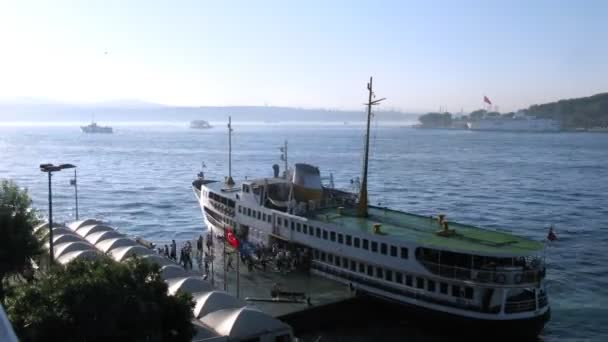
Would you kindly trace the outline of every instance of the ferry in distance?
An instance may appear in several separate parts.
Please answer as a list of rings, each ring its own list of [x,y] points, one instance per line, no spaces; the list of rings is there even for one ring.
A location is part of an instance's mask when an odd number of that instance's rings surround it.
[[[207,121],[203,120],[194,120],[190,122],[190,128],[197,129],[208,129],[213,127]]]
[[[437,323],[437,327],[456,326],[458,330],[485,333],[488,340],[499,339],[506,335],[537,336],[551,316],[546,285],[543,243],[507,233],[451,222],[445,214],[424,216],[368,204],[367,183],[371,108],[384,99],[375,99],[371,77],[368,84],[367,121],[362,175],[357,194],[323,185],[319,167],[298,163],[291,168],[287,161],[287,145],[281,148],[285,171],[281,175],[278,165],[273,166],[273,174],[235,182],[231,176],[231,124],[228,125],[229,155],[229,174],[223,181],[207,179],[202,171],[192,185],[207,226],[213,234],[226,237],[240,246],[270,246],[276,243],[290,249],[303,251],[310,272],[348,285],[361,295],[371,296],[396,304],[402,310]]]
[[[99,126],[96,122],[92,121],[91,124],[85,126],[81,126],[81,128],[82,132],[87,133],[104,133],[108,134],[109,133],[113,133],[113,131],[112,127],[108,126]]]

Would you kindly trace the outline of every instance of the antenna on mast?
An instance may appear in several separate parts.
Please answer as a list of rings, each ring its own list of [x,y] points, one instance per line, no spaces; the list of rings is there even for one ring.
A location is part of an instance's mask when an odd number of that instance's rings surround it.
[[[367,182],[368,168],[369,146],[370,126],[371,114],[372,116],[371,109],[373,105],[377,105],[386,98],[382,98],[377,100],[372,100],[375,96],[373,89],[373,79],[374,78],[370,77],[370,82],[366,85],[369,92],[369,97],[368,102],[364,105],[367,105],[367,124],[365,140],[364,159],[363,171],[361,184],[359,194],[359,199],[357,211],[357,216],[364,217],[368,216],[367,208],[368,210],[368,201]]]
[[[285,146],[280,147],[280,151],[282,152],[281,156],[281,160],[284,161],[284,172],[285,178],[287,177],[288,165],[288,145],[287,140],[285,140],[284,145]]]
[[[235,183],[231,176],[231,135],[233,130],[231,124],[231,117],[229,116],[228,128],[229,136],[229,163],[228,168],[229,168],[228,172],[229,174],[225,182],[227,186],[233,186]]]

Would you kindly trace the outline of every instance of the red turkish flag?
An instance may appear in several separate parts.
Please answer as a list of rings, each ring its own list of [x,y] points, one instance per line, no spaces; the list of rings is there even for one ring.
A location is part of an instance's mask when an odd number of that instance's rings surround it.
[[[484,102],[490,105],[492,105],[492,103],[488,97],[486,96],[484,96]]]
[[[230,229],[226,228],[225,231],[225,236],[226,240],[232,247],[237,248],[238,246],[238,241]]]

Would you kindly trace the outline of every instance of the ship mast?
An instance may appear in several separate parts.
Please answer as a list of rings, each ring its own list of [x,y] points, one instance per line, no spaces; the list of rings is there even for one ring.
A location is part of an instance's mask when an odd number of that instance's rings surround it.
[[[231,176],[231,138],[232,130],[231,121],[231,117],[229,116],[228,128],[229,134],[229,159],[228,163],[229,173],[228,178],[227,178],[225,183],[229,186],[233,186],[235,184],[234,181]]]
[[[364,161],[362,179],[360,188],[358,205],[357,212],[357,216],[362,217],[368,217],[368,203],[367,180],[368,170],[369,148],[370,125],[371,117],[371,109],[373,105],[378,105],[382,101],[386,99],[384,98],[376,100],[371,100],[376,97],[373,91],[373,79],[374,78],[370,77],[370,82],[366,85],[369,92],[369,97],[367,105],[367,123],[365,140],[364,157]]]

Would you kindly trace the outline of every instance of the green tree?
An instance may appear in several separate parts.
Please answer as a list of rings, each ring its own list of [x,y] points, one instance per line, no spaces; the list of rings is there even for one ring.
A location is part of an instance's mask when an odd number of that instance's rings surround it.
[[[41,244],[34,234],[33,229],[37,223],[37,219],[34,212],[31,208],[31,200],[26,190],[20,189],[14,182],[7,180],[0,180],[0,302],[4,302],[9,277],[27,274],[31,274],[32,270],[31,259],[42,253]]]
[[[469,116],[472,121],[477,121],[483,119],[487,112],[487,111],[482,109],[480,110],[476,110],[470,113]]]
[[[190,294],[180,293],[176,296],[167,295],[167,284],[161,279],[158,265],[149,263],[140,259],[131,259],[124,263],[117,263],[107,257],[92,261],[76,260],[66,266],[58,265],[54,266],[53,272],[48,272],[34,283],[20,288],[7,299],[7,311],[18,335],[22,341],[162,341],[191,341],[195,328],[191,325],[193,303]]]

